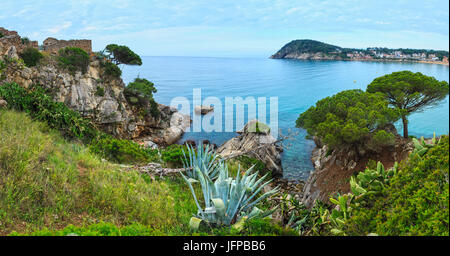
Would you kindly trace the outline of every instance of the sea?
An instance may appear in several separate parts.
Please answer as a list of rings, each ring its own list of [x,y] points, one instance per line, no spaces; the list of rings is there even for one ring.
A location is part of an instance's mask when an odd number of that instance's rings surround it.
[[[354,61],[315,61],[293,60],[278,60],[266,58],[227,58],[205,57],[143,57],[143,66],[124,66],[123,71],[123,78],[126,83],[132,82],[136,77],[145,78],[153,82],[157,90],[153,97],[158,103],[170,105],[176,97],[184,97],[190,101],[192,113],[194,106],[193,97],[195,89],[201,89],[201,98],[216,97],[224,104],[226,98],[249,97],[267,99],[267,106],[271,98],[276,98],[278,103],[278,126],[280,131],[279,135],[288,138],[284,143],[285,149],[282,155],[284,178],[291,180],[306,180],[314,168],[310,159],[311,153],[315,146],[313,141],[306,139],[307,131],[295,127],[295,122],[299,115],[324,97],[331,96],[341,91],[351,89],[360,89],[365,90],[368,84],[376,78],[393,72],[406,70],[422,73],[440,80],[449,81],[449,66],[423,63],[374,62]],[[440,135],[449,133],[449,100],[447,96],[439,105],[411,115],[409,119],[409,129],[410,135],[430,137],[435,133]],[[187,140],[208,140],[212,143],[220,145],[239,134],[235,133],[242,128],[235,123],[233,129],[226,132],[224,128],[219,132],[195,131],[191,128],[178,143],[182,143]],[[270,122],[270,110],[272,106],[268,106],[266,112],[267,122]],[[402,126],[400,122],[396,124],[398,131],[402,134]],[[223,118],[222,123],[225,127],[225,106],[222,111]],[[248,107],[243,109],[248,112]]]

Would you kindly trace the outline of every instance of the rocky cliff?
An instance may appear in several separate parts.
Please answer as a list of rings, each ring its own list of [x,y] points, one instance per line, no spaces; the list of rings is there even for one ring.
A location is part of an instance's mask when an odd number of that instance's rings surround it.
[[[302,197],[302,201],[307,207],[311,207],[319,200],[328,204],[329,198],[337,193],[344,194],[350,192],[350,188],[349,183],[350,177],[366,169],[369,160],[379,161],[383,163],[386,168],[391,168],[395,162],[400,162],[408,157],[409,153],[413,150],[413,144],[397,135],[395,146],[387,147],[380,151],[380,153],[366,153],[362,155],[352,150],[342,148],[331,151],[327,145],[323,145],[315,138],[316,147],[313,151],[311,159],[314,165],[315,169],[311,174],[304,186]]]
[[[98,61],[91,61],[86,73],[79,72],[71,73],[60,68],[50,60],[44,61],[36,67],[29,68],[19,61],[3,56],[2,58],[7,64],[2,76],[0,83],[9,82],[14,82],[26,88],[32,85],[40,85],[49,90],[56,101],[65,103],[71,109],[78,112],[84,117],[91,119],[99,128],[118,137],[130,139],[141,139],[163,145],[173,144],[180,139],[184,132],[184,128],[189,126],[190,119],[167,106],[159,104],[160,116],[155,118],[150,115],[144,116],[126,101],[124,94],[125,85],[121,78],[113,78],[105,74],[103,69]],[[0,46],[0,52],[4,52],[4,48]]]

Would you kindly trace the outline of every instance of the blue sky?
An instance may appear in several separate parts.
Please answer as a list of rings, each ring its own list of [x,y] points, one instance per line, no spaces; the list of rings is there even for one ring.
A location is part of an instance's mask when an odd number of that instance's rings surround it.
[[[93,50],[99,50],[109,43],[125,44],[140,54],[150,56],[268,57],[292,39],[314,39],[344,47],[365,48],[371,46],[398,48],[419,48],[448,50],[449,38],[449,4],[447,0],[374,0],[370,1],[358,0],[309,1],[299,0],[252,0],[244,1],[220,0],[180,0],[176,1],[122,0],[72,0],[57,1],[53,0],[2,0],[0,4],[0,26],[16,30],[22,35],[41,42],[48,36],[56,37],[60,39],[93,39]]]

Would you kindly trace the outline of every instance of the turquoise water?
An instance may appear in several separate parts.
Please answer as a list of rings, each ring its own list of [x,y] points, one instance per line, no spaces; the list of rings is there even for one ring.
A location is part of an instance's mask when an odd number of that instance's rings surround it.
[[[126,84],[138,76],[149,79],[154,82],[158,91],[155,95],[156,101],[163,104],[169,104],[174,97],[183,96],[192,100],[193,88],[202,88],[202,98],[213,96],[218,97],[224,102],[224,97],[278,97],[279,117],[279,127],[285,135],[289,129],[298,133],[289,143],[288,147],[283,154],[283,165],[285,178],[292,179],[306,179],[313,168],[309,155],[314,147],[314,142],[305,139],[305,130],[295,128],[295,121],[300,113],[306,110],[318,100],[347,89],[364,89],[374,78],[397,71],[406,70],[423,73],[441,80],[449,81],[449,66],[415,63],[350,62],[342,61],[316,61],[276,60],[261,58],[213,58],[179,57],[143,57],[144,65],[139,67],[125,67],[123,76]],[[422,136],[432,136],[434,131],[438,134],[447,134],[449,130],[449,97],[438,106],[410,116],[410,124],[409,128],[411,135]],[[236,133],[198,133],[190,132],[185,135],[183,140],[194,140],[207,139],[219,145],[236,135]],[[401,132],[401,124],[397,124],[397,128]]]

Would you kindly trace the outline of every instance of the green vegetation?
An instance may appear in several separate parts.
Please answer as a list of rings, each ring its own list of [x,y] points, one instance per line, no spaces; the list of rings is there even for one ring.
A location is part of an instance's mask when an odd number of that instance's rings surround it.
[[[408,138],[408,121],[407,117],[412,113],[420,111],[426,108],[437,104],[441,101],[444,100],[449,93],[449,84],[445,81],[439,81],[432,77],[424,75],[419,72],[415,73],[408,71],[400,71],[402,72],[397,72],[377,78],[370,84],[368,85],[367,92],[373,93],[380,92],[384,94],[391,105],[398,109],[401,114],[404,131],[404,138]]]
[[[107,61],[101,61],[101,64],[104,69],[105,76],[106,75],[110,77],[116,78],[120,78],[122,74],[122,72],[119,67],[115,64],[111,62]]]
[[[42,53],[38,50],[34,48],[26,48],[20,55],[24,62],[27,67],[32,67],[36,66],[43,57],[44,57]]]
[[[210,155],[207,147],[206,154],[199,152],[200,157],[194,156],[195,152],[189,151],[190,165],[185,164],[186,172],[194,170],[196,179],[186,177],[182,172],[181,175],[190,188],[198,209],[197,215],[191,218],[190,225],[194,230],[198,230],[203,222],[210,227],[218,227],[234,225],[237,230],[241,230],[247,220],[255,218],[264,218],[272,214],[274,210],[263,211],[255,206],[265,199],[278,192],[278,188],[272,190],[258,196],[262,189],[272,181],[263,183],[267,175],[257,180],[258,172],[253,173],[253,167],[246,171],[242,175],[239,169],[235,179],[230,177],[227,164],[221,161],[216,164],[215,160],[218,157],[214,154]],[[200,182],[202,190],[204,207],[203,208],[192,185]]]
[[[134,81],[128,84],[124,91],[124,94],[128,102],[132,105],[139,107],[143,111],[143,115],[152,114],[150,115],[154,117],[158,117],[160,113],[159,112],[158,105],[155,101],[152,94],[157,92],[156,87],[155,89],[154,84],[146,79],[136,78]],[[150,111],[150,113],[147,112]]]
[[[380,235],[449,235],[449,185],[448,181],[449,173],[449,140],[448,136],[442,137],[441,142],[432,148],[422,157],[412,157],[400,167],[398,174],[393,176],[389,185],[384,188],[381,194],[369,196],[365,201],[361,202],[359,207],[355,208],[352,217],[348,223],[346,228],[346,232],[351,235],[356,234],[364,235],[370,233],[376,233]]]
[[[33,121],[26,114],[9,111],[0,111],[0,230],[6,232],[18,229],[25,231],[47,227],[54,228],[75,221],[88,224],[100,220],[118,225],[130,225],[137,222],[143,225],[150,225],[156,229],[169,228],[178,222],[178,213],[174,211],[175,199],[180,200],[169,188],[169,184],[158,182],[148,182],[136,172],[125,172],[117,166],[104,162],[90,153],[87,148],[78,144],[71,144],[64,141],[58,134],[51,130],[43,123]]]
[[[0,38],[4,37],[4,35],[1,31],[0,34]]]
[[[80,116],[80,114],[71,110],[62,103],[54,102],[51,96],[47,95],[43,87],[37,86],[33,86],[28,90],[14,83],[7,83],[0,86],[0,96],[8,102],[8,106],[19,111],[24,111],[37,120],[45,122],[52,128],[61,131],[64,136],[71,139],[76,138],[89,142],[97,136],[97,132],[93,125],[87,120]]]
[[[106,55],[114,64],[118,65],[122,64],[129,65],[138,65],[138,66],[142,65],[142,60],[139,55],[138,55],[132,51],[129,47],[120,45],[112,44],[106,46],[105,51],[108,54]]]
[[[91,151],[109,160],[120,163],[140,163],[147,162],[155,158],[155,152],[146,149],[132,141],[127,140],[117,139],[109,135],[98,131],[94,125],[88,120],[80,116],[79,113],[71,110],[62,103],[54,102],[51,96],[47,94],[43,88],[39,86],[32,87],[28,90],[14,83],[7,83],[0,87],[0,97],[7,101],[9,107],[19,111],[24,111],[37,120],[45,122],[48,126],[61,132],[63,136],[69,139],[79,139],[90,146]]]
[[[289,54],[314,53],[320,52],[327,53],[336,52],[342,49],[342,48],[332,45],[313,40],[294,40],[287,44],[280,50],[277,52],[275,56],[282,58]]]
[[[84,73],[86,72],[89,65],[90,59],[88,54],[82,49],[75,47],[65,47],[67,48],[60,49],[58,58],[59,64],[62,68],[66,69],[72,72],[80,71]]]
[[[383,128],[398,119],[398,112],[388,107],[388,103],[382,94],[373,94],[357,90],[347,90],[321,100],[317,102],[315,107],[312,107],[305,112],[301,114],[296,123],[298,127],[306,128],[310,136],[316,136],[332,148],[346,146],[352,147],[358,149],[367,149],[375,151],[379,151],[382,147],[393,143],[394,135]]]
[[[99,86],[97,86],[95,95],[101,97],[103,97],[105,95],[105,91],[103,87]]]
[[[28,37],[25,37],[21,38],[21,43],[24,45],[29,45],[31,41],[30,40]]]

